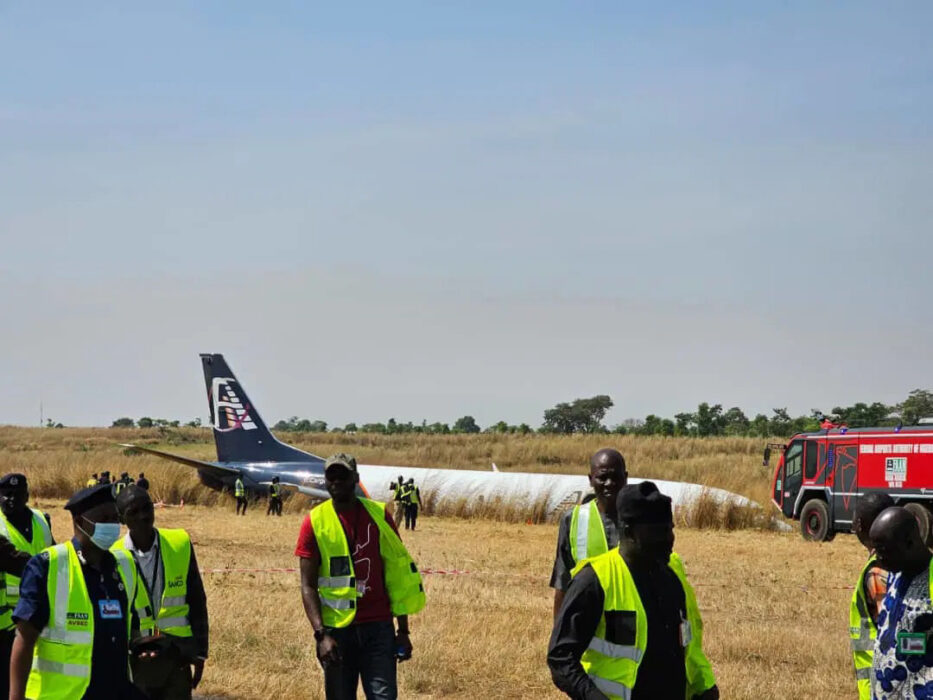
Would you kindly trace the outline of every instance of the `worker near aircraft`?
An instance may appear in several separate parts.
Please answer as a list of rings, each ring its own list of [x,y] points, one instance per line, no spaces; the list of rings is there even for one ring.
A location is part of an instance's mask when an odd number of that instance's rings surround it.
[[[108,484],[83,489],[72,496],[65,506],[72,514],[74,537],[67,542],[47,548],[29,560],[23,573],[19,600],[12,616],[17,626],[10,667],[10,700],[57,698],[83,698],[87,700],[126,700],[146,697],[130,682],[128,658],[131,635],[150,634],[152,622],[145,589],[132,558],[125,552],[109,552],[120,533],[112,486]]]
[[[140,473],[138,478],[136,482],[136,486],[137,486],[148,491],[150,487],[150,481],[145,477],[144,473]]]
[[[86,482],[85,487],[90,487],[95,485],[99,483],[98,473],[94,473]]]
[[[403,502],[405,510],[405,529],[415,531],[420,504],[420,490],[415,484],[413,478],[410,478],[403,491]]]
[[[393,518],[396,523],[400,522],[404,516],[404,511],[403,494],[405,487],[403,475],[399,475],[397,482],[390,483],[390,491],[392,491],[394,507]]]
[[[267,510],[267,516],[271,514],[282,516],[282,501],[281,486],[279,476],[272,477],[272,482],[269,487],[269,500]]]
[[[928,698],[933,690],[933,608],[931,604],[931,580],[933,569],[930,550],[926,546],[915,517],[906,509],[896,507],[886,509],[877,516],[870,529],[869,535],[880,565],[892,573],[877,623],[878,629],[873,654],[872,677],[872,697],[876,700],[889,700],[904,698]]]
[[[859,700],[871,700],[871,672],[874,646],[877,633],[877,621],[887,589],[888,572],[879,563],[869,536],[870,530],[878,514],[895,505],[892,496],[881,492],[869,492],[858,499],[853,518],[853,531],[862,545],[868,550],[869,558],[862,569],[851,598],[849,621],[850,647],[853,654]]]
[[[13,621],[12,612],[19,598],[20,578],[25,567],[31,557],[54,543],[46,516],[40,511],[28,507],[29,490],[25,474],[11,473],[0,478],[0,555],[0,653],[0,698],[9,696],[9,664],[16,627]]]
[[[242,474],[238,472],[234,486],[234,493],[236,501],[236,514],[240,515],[242,510],[242,516],[246,514],[248,503],[245,486],[242,478]]]
[[[356,460],[347,454],[337,454],[325,461],[325,483],[330,499],[312,509],[302,524],[296,549],[300,562],[302,601],[315,638],[317,657],[324,670],[325,695],[328,700],[355,700],[360,680],[368,700],[395,700],[397,696],[397,662],[412,658],[408,616],[422,610],[425,604],[424,588],[417,567],[399,537],[393,520],[383,504],[355,495],[359,479]]]
[[[155,630],[157,634],[148,644],[152,653],[147,657],[134,656],[131,663],[134,683],[144,691],[151,700],[190,700],[193,690],[200,682],[208,654],[209,630],[206,596],[190,536],[184,529],[154,528],[154,508],[149,492],[135,485],[129,485],[116,496],[116,506],[121,520],[130,531],[114,545],[114,549],[128,552],[136,562],[155,614]]]
[[[573,576],[555,620],[548,651],[548,663],[554,684],[571,698],[581,700],[614,699],[637,700],[687,698],[717,700],[720,695],[705,658],[694,645],[684,578],[669,565],[674,541],[671,499],[660,493],[654,483],[645,481],[621,489],[616,499],[616,512],[619,547],[581,562],[571,571]]]

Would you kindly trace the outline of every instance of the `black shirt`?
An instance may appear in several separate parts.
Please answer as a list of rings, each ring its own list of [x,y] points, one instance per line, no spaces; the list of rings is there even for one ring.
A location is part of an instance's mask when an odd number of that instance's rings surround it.
[[[125,614],[132,614],[133,629],[138,629],[138,620],[133,609],[127,603],[127,594],[118,573],[113,555],[108,552],[101,560],[99,570],[79,559],[94,613],[94,633],[90,683],[83,697],[86,700],[112,700],[125,697],[134,697],[128,673],[128,644]],[[13,614],[15,621],[27,621],[40,631],[47,626],[50,614],[47,588],[49,569],[48,553],[40,553],[30,559],[25,568],[20,586],[20,597]],[[118,601],[122,616],[112,619],[102,618],[99,601],[108,599]],[[80,552],[80,543],[73,538],[74,548]]]
[[[687,685],[684,652],[680,639],[680,624],[686,617],[686,603],[684,591],[677,576],[665,565],[659,563],[641,567],[628,566],[645,610],[647,625],[647,647],[638,670],[632,700],[684,699]],[[574,700],[604,700],[605,696],[596,688],[583,669],[580,659],[594,635],[603,613],[604,593],[595,572],[588,564],[573,578],[555,622],[550,641],[547,660],[555,685]]]

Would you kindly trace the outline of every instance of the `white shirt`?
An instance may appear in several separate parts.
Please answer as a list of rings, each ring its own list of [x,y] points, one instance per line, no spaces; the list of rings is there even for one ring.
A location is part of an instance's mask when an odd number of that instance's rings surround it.
[[[124,541],[126,547],[132,554],[145,581],[154,615],[160,610],[164,589],[164,568],[161,561],[158,530],[155,530],[155,537],[152,547],[147,551],[141,551],[135,545],[129,533],[125,536]]]

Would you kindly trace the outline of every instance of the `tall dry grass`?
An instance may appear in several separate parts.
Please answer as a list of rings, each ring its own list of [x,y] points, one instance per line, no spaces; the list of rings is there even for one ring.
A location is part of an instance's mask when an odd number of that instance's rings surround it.
[[[301,448],[323,456],[339,451],[352,452],[361,463],[430,467],[487,469],[494,461],[501,470],[555,473],[587,473],[589,456],[601,447],[612,446],[624,453],[632,476],[692,482],[740,493],[765,506],[764,510],[717,505],[712,498],[702,497],[682,511],[681,522],[689,526],[733,529],[745,527],[771,528],[769,500],[770,471],[761,466],[762,441],[748,438],[669,438],[605,435],[598,436],[504,435],[397,435],[296,433],[281,436]],[[0,427],[0,472],[26,472],[34,492],[48,497],[66,498],[94,472],[109,470],[112,474],[146,472],[156,498],[169,503],[212,505],[225,502],[229,498],[201,486],[194,469],[151,456],[122,450],[117,443],[136,443],[210,461],[217,457],[209,429],[178,428],[128,429],[87,428],[56,429]],[[423,492],[424,513],[489,518],[505,522],[542,522],[547,514],[543,500],[530,506],[518,505],[503,498],[480,501]],[[296,513],[308,507],[305,497],[288,498],[284,509]]]

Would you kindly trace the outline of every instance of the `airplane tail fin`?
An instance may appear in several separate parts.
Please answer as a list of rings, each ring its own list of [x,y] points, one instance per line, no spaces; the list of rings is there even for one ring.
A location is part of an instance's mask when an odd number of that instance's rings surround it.
[[[318,457],[281,442],[273,436],[221,354],[201,354],[210,411],[210,418],[216,445],[218,462],[259,462],[272,461],[295,462],[317,462],[322,460]]]

